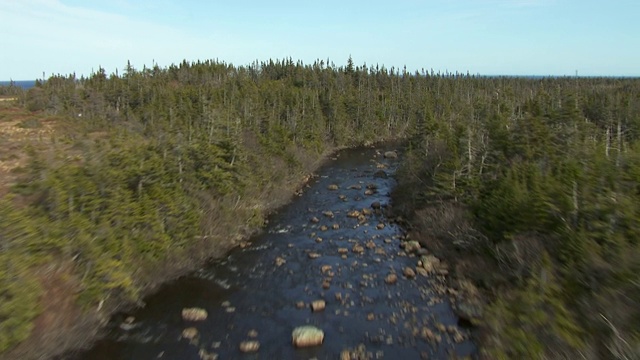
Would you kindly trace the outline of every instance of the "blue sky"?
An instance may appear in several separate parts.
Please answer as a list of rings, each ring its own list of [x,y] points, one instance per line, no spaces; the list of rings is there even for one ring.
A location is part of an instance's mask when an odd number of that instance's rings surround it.
[[[579,75],[640,76],[640,0],[451,0],[341,1],[331,0],[309,1],[271,1],[227,0],[223,1],[169,0],[0,0],[0,80],[28,80],[58,74],[87,75],[101,66],[109,73],[124,67],[129,59],[135,68],[156,63],[162,67],[187,59],[191,61],[217,58],[238,65],[246,65],[253,61],[288,57],[310,63],[317,59],[329,59],[337,65],[344,65],[350,54],[358,65],[406,66],[411,71],[423,69],[489,75],[574,75],[577,69]]]

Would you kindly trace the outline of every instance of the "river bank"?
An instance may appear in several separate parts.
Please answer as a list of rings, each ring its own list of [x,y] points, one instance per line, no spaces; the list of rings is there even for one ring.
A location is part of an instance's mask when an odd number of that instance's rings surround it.
[[[88,308],[84,308],[76,302],[80,290],[80,280],[73,273],[73,263],[52,263],[38,271],[43,287],[42,311],[34,320],[34,328],[29,338],[11,350],[0,355],[0,359],[36,359],[49,358],[71,349],[85,348],[103,335],[103,331],[112,315],[117,312],[143,305],[120,298],[93,304]],[[296,172],[289,172],[270,183],[262,191],[248,200],[223,199],[215,205],[229,207],[236,206],[235,216],[227,216],[228,223],[216,227],[211,235],[201,238],[188,252],[188,256],[169,256],[161,267],[147,269],[146,273],[153,273],[153,275],[144,275],[145,281],[141,297],[154,293],[165,283],[196,270],[209,259],[224,257],[232,249],[238,246],[251,236],[261,231],[263,222],[262,218],[288,203],[297,191],[311,179],[311,174],[330,159],[331,155],[343,148],[335,147],[328,149],[318,156],[301,150],[296,153],[301,165]],[[259,209],[260,220],[254,219],[251,225],[246,224],[246,213],[241,207]],[[274,174],[279,173],[285,169],[275,169]]]

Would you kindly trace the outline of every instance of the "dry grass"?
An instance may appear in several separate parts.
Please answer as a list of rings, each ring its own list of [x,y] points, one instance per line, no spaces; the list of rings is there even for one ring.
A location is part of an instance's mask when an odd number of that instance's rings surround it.
[[[19,176],[17,170],[26,166],[29,159],[27,152],[29,148],[39,151],[45,151],[52,146],[51,140],[55,133],[55,127],[57,119],[49,117],[41,113],[33,113],[9,103],[2,103],[0,106],[0,196],[6,195],[10,187],[15,183]],[[28,122],[38,125],[30,127],[23,125]]]
[[[42,312],[35,320],[33,330],[28,340],[23,342],[9,352],[1,354],[0,358],[13,359],[42,359],[51,357],[70,347],[76,347],[95,337],[100,328],[100,320],[109,314],[97,311],[83,312],[77,305],[75,299],[80,290],[79,281],[73,274],[73,264],[69,263],[63,264],[49,263],[38,268],[35,275],[40,281],[43,291],[41,302]]]

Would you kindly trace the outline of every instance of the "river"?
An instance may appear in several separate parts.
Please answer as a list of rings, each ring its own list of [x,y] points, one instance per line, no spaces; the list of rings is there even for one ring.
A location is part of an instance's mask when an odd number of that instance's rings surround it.
[[[292,202],[270,216],[264,232],[231,251],[226,258],[213,261],[194,273],[165,284],[154,294],[145,299],[145,306],[133,312],[114,316],[103,339],[94,344],[89,350],[67,355],[69,359],[271,359],[339,359],[344,350],[359,347],[362,358],[408,359],[444,359],[474,355],[475,347],[469,338],[469,330],[459,326],[448,299],[442,292],[443,278],[432,273],[406,277],[403,272],[406,267],[415,269],[419,258],[400,249],[403,230],[385,217],[384,207],[390,202],[390,192],[396,183],[393,177],[399,160],[383,158],[384,149],[362,148],[341,151],[325,165]],[[293,328],[307,324],[323,329],[325,336],[323,345],[298,350],[290,343]],[[207,320],[195,322],[182,320],[182,308],[200,307],[208,312]],[[256,353],[242,353],[238,345],[245,340],[259,341],[260,347]],[[326,300],[326,309],[313,312],[308,304],[319,299]],[[189,341],[182,336],[185,328],[196,328],[198,336]],[[353,210],[360,212],[360,219],[347,216]],[[387,278],[392,273],[398,277],[395,283]],[[376,211],[371,205],[377,202],[383,207]]]

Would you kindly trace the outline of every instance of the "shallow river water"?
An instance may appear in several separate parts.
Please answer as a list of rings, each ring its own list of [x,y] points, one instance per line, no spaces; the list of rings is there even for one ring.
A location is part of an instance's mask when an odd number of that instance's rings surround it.
[[[369,358],[400,359],[446,359],[474,355],[475,348],[466,329],[459,327],[447,297],[435,290],[443,278],[430,274],[408,278],[402,274],[405,267],[416,267],[419,258],[405,253],[400,247],[403,230],[385,219],[384,208],[390,201],[389,194],[396,183],[393,175],[399,160],[383,158],[384,149],[345,149],[319,170],[300,196],[271,216],[265,231],[229,253],[226,258],[214,261],[190,275],[165,284],[158,292],[145,299],[145,307],[131,313],[114,316],[106,337],[87,351],[70,355],[70,359],[202,359],[280,359],[339,359],[344,349],[360,347]],[[290,343],[293,328],[306,324],[313,325],[325,331],[324,343],[316,347],[297,349]],[[206,321],[191,322],[182,319],[181,310],[188,307],[199,307],[209,312]],[[257,340],[261,346],[256,353],[242,353],[238,346],[244,340]],[[308,304],[319,299],[326,300],[324,311],[313,312]],[[372,210],[371,214],[359,219],[346,216],[351,210]],[[190,341],[182,337],[183,329],[197,328],[198,336]],[[391,273],[397,274],[397,282],[389,284],[384,279]],[[375,211],[370,206],[375,202],[382,204],[382,211]],[[331,190],[329,185],[337,185],[338,190]]]

